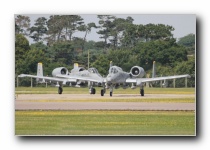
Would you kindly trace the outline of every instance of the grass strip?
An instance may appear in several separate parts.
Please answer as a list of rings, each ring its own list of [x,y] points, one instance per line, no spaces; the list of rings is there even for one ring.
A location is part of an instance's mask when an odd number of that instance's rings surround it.
[[[195,111],[101,111],[91,110],[89,111],[15,111],[15,134],[18,135],[141,135],[186,135],[195,136]]]

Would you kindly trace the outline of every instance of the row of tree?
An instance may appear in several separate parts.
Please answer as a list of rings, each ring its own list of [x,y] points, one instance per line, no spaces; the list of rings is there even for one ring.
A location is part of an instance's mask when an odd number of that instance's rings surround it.
[[[78,15],[51,15],[48,19],[44,17],[41,17],[36,20],[33,26],[31,26],[31,19],[27,16],[18,15],[15,19],[15,30],[17,34],[22,34],[31,38],[36,42],[44,41],[48,43],[48,45],[52,45],[57,42],[62,41],[68,41],[70,42],[74,40],[80,41],[81,47],[84,50],[84,44],[86,41],[87,34],[90,33],[92,28],[98,28],[97,34],[99,34],[101,39],[103,39],[103,42],[99,42],[103,48],[108,48],[112,47],[113,48],[132,47],[140,41],[146,41],[171,38],[173,36],[171,32],[175,29],[171,26],[160,24],[154,25],[156,24],[139,25],[133,24],[134,19],[128,16],[126,19],[122,18],[118,18],[112,15],[98,15],[98,19],[99,19],[98,23],[91,22],[86,24],[84,23],[84,19]],[[83,38],[72,36],[78,32],[83,32],[85,33]]]
[[[48,19],[41,17],[36,20],[34,25],[30,28],[30,17],[18,15],[15,19],[15,70],[16,76],[21,73],[36,74],[37,63],[41,61],[44,65],[44,75],[50,75],[53,69],[60,66],[66,67],[70,70],[73,66],[73,62],[77,62],[82,66],[87,68],[88,54],[88,49],[90,52],[90,66],[97,68],[100,73],[105,76],[107,75],[109,67],[109,62],[113,61],[114,65],[117,65],[121,67],[126,71],[130,71],[130,68],[135,65],[142,66],[148,74],[151,73],[152,63],[155,59],[158,67],[157,72],[158,75],[188,74],[195,75],[195,56],[188,56],[188,51],[193,52],[193,45],[195,49],[195,36],[192,34],[186,36],[182,38],[177,42],[173,37],[172,31],[175,29],[171,26],[160,24],[149,24],[145,25],[137,24],[133,24],[133,18],[129,17],[125,19],[109,15],[98,15],[99,21],[97,26],[96,23],[91,23],[85,24],[82,17],[78,15],[53,15]],[[87,34],[91,32],[91,28],[97,28],[99,29],[97,33],[100,34],[103,41],[87,41],[86,38]],[[77,32],[85,32],[84,38],[74,37],[73,35]],[[194,76],[188,82],[188,86],[195,86]],[[29,44],[29,43],[26,37],[29,36],[34,40],[34,44]],[[27,79],[22,80],[22,85],[30,85]],[[183,82],[179,82],[178,87],[183,86]]]

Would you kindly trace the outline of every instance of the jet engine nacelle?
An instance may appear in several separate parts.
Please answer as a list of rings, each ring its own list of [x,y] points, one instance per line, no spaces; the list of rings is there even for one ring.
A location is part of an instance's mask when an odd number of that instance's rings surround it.
[[[64,67],[58,67],[60,68],[55,68],[52,72],[52,76],[55,77],[58,75],[68,75],[68,69]]]
[[[142,78],[145,74],[145,72],[143,68],[138,66],[133,66],[130,71],[130,73],[132,76],[133,77],[138,78],[136,77]]]

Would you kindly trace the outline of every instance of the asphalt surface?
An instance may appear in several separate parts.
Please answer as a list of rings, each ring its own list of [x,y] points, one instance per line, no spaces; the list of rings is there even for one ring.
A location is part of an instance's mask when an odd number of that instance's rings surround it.
[[[15,102],[15,110],[175,110],[173,111],[180,110],[195,110],[196,108],[195,103],[175,103],[153,102],[83,102],[79,101],[81,100],[103,99],[133,99],[164,98],[175,98],[196,97],[192,94],[179,95],[177,94],[148,94],[143,97],[139,95],[131,94],[116,94],[111,97],[109,95],[105,95],[104,97],[99,96],[101,95],[79,94],[61,94],[63,95],[55,94],[18,94],[20,95],[16,95]],[[69,100],[74,100],[74,102],[70,102]]]

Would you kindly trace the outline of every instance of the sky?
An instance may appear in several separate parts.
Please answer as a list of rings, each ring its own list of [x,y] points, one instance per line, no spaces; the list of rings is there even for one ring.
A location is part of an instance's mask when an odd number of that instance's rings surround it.
[[[194,14],[131,14],[125,15],[127,14],[121,14],[123,15],[117,14],[118,15],[112,14],[115,16],[119,18],[126,18],[129,16],[131,16],[134,20],[133,24],[141,24],[145,25],[150,23],[157,24],[163,24],[172,26],[176,29],[172,32],[175,38],[178,40],[178,39],[187,35],[191,33],[196,34],[196,15]],[[99,18],[98,20],[97,15],[89,14],[81,14],[81,16],[84,20],[85,24],[92,22],[96,23],[97,25]],[[87,40],[91,40],[98,41],[103,40],[98,37],[101,36],[96,33],[98,29],[92,29],[91,33],[87,35]],[[25,14],[30,17],[31,21],[31,25],[33,25],[35,20],[40,17],[44,17],[49,18],[50,15],[48,14]],[[74,36],[83,37],[85,33],[83,32],[79,32],[81,33],[74,34]],[[32,39],[29,39],[30,43],[34,42],[32,40]]]

